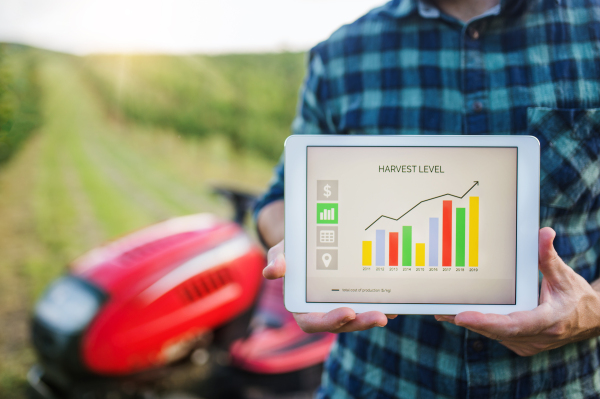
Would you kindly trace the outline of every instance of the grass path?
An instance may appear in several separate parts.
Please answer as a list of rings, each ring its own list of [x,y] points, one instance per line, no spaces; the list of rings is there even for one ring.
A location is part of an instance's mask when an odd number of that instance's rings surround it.
[[[218,182],[260,192],[269,179],[272,165],[257,158],[233,154],[226,144],[218,139],[207,141],[184,140],[173,133],[123,123],[107,117],[103,106],[73,64],[76,60],[60,56],[50,56],[42,65],[41,75],[44,122],[42,128],[0,172],[0,295],[0,398],[24,398],[25,374],[35,359],[28,345],[28,320],[33,304],[49,281],[67,270],[66,265],[75,257],[109,239],[169,217],[205,211],[214,212],[225,217],[229,214],[228,204],[211,195],[207,182]]]

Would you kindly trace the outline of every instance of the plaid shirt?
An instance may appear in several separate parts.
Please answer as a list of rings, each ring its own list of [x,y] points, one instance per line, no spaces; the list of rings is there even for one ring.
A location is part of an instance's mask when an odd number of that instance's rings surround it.
[[[531,134],[541,142],[541,226],[552,226],[557,232],[555,247],[562,258],[589,282],[598,278],[600,240],[600,4],[591,0],[504,0],[500,6],[465,24],[428,5],[414,0],[396,0],[374,10],[350,25],[345,26],[310,51],[308,72],[301,93],[298,113],[293,125],[294,134]],[[576,343],[530,357],[520,357],[500,344],[468,330],[446,323],[439,323],[431,316],[400,316],[383,328],[340,334],[327,362],[318,397],[402,398],[457,397],[480,398],[517,398],[532,397],[577,398],[600,397],[600,350],[598,338]],[[266,203],[283,198],[283,165],[278,166],[270,189],[257,205],[257,213]]]

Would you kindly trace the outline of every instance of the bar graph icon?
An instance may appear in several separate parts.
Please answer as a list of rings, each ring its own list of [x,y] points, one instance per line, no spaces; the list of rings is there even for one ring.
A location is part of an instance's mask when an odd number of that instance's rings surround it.
[[[317,203],[317,224],[338,224],[338,203]]]
[[[335,208],[330,208],[332,209],[327,209],[323,210],[320,214],[320,220],[334,220],[335,218]]]

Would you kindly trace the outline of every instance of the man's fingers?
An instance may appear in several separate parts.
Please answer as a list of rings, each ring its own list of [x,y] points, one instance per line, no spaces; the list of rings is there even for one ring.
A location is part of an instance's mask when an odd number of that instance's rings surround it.
[[[454,321],[456,325],[464,327],[492,338],[497,339],[532,336],[536,335],[553,324],[552,309],[549,304],[543,304],[531,311],[525,311],[515,312],[508,315],[490,314],[484,314],[477,312],[470,311],[461,313],[455,316]]]
[[[263,270],[263,276],[267,279],[276,279],[284,277],[286,269],[285,259],[284,254],[284,240],[282,240],[268,251],[267,256],[268,264]]]
[[[387,325],[388,319],[385,314],[377,311],[368,312],[357,314],[355,319],[349,322],[340,328],[332,332],[339,333],[346,332],[361,331],[376,327],[383,327]]]
[[[318,312],[308,313],[295,313],[294,317],[297,323],[303,331],[308,333],[323,332],[333,332],[339,329],[348,323],[356,319],[356,314],[352,309],[345,307],[341,308],[335,309],[327,313]]]
[[[275,260],[279,255],[284,253],[284,240],[282,240],[274,246],[270,248],[267,254],[267,260],[269,264]]]
[[[343,332],[360,331],[375,327],[384,327],[387,323],[387,317],[383,313],[374,311],[357,314],[350,308],[339,308],[327,313],[316,313],[294,314],[296,321],[303,331],[308,333],[321,332],[331,332],[338,333]]]
[[[267,279],[276,279],[284,277],[286,269],[286,264],[285,259],[283,253],[280,253],[277,257],[272,260],[263,270],[263,276]]]
[[[453,315],[436,315],[434,316],[437,321],[443,321],[447,322],[452,323],[454,324],[454,320],[455,316]]]
[[[565,282],[564,275],[571,270],[562,260],[558,255],[553,245],[553,241],[556,235],[555,231],[549,227],[545,227],[540,230],[539,235],[539,268],[545,278],[552,285],[559,285]]]

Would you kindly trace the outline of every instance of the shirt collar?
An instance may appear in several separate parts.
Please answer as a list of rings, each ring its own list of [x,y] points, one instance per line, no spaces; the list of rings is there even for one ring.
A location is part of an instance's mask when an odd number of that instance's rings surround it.
[[[395,18],[403,18],[413,14],[419,14],[425,18],[438,18],[440,15],[440,11],[435,7],[426,3],[422,0],[392,0],[384,6],[385,12]],[[519,3],[523,3],[529,0],[501,0],[498,8],[495,7],[483,14],[482,16],[497,15],[507,10],[512,15],[515,11],[523,9],[519,5]],[[561,4],[562,0],[549,0],[556,4]]]
[[[423,0],[418,0],[417,5],[418,11],[421,17],[426,18],[434,19],[440,17],[441,11],[434,5],[430,3]],[[498,4],[477,17],[477,19],[500,14],[502,4]]]

